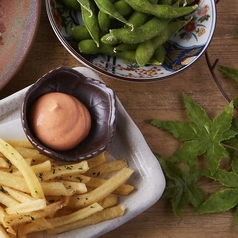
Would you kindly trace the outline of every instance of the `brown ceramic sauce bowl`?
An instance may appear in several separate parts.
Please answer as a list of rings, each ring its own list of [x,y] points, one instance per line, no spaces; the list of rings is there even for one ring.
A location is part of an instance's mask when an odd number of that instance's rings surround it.
[[[114,91],[101,81],[83,76],[84,75],[73,69],[64,67],[60,67],[53,70],[43,76],[39,79],[29,88],[24,97],[21,110],[21,117],[23,129],[27,137],[34,147],[38,149],[42,153],[54,159],[67,162],[75,162],[90,158],[95,156],[106,150],[115,135],[116,127],[117,110],[116,109],[116,97]],[[30,112],[33,105],[38,98],[45,94],[50,93],[51,92],[62,92],[74,96],[83,103],[90,112],[92,123],[90,131],[87,137],[80,143],[72,149],[64,151],[59,151],[49,148],[36,137],[32,129],[31,124]]]

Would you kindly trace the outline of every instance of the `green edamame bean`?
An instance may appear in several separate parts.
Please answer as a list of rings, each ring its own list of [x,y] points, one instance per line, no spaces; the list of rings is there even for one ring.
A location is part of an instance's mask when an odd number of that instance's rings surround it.
[[[149,40],[144,42],[143,42],[139,44],[136,50],[136,54],[135,55],[136,61],[138,64],[138,65],[142,67],[146,65],[153,54],[155,49],[154,50],[154,46],[151,45],[151,40]]]
[[[91,11],[92,9],[92,16],[91,14],[88,10],[81,6],[81,10],[82,16],[85,26],[87,29],[92,38],[95,42],[98,47],[100,43],[100,29],[98,23],[98,18],[96,12],[96,7],[93,0],[89,0],[90,6]]]
[[[124,0],[121,0],[117,1],[114,5],[114,6],[117,12],[121,15],[125,17],[126,16],[130,15],[133,11],[133,10],[130,5],[123,1]]]
[[[91,17],[93,13],[91,9],[89,0],[77,0],[77,1],[81,6],[82,7],[86,9],[90,14]]]
[[[128,20],[128,22],[132,24],[134,27],[135,28],[142,25],[146,23],[149,18],[149,15],[148,14],[136,11],[134,11]]]
[[[104,12],[114,18],[118,20],[119,21],[120,21],[129,26],[133,29],[133,27],[122,15],[118,13],[113,4],[110,0],[94,0],[99,9],[100,10]]]
[[[105,33],[109,32],[111,20],[110,16],[104,12],[100,10],[99,9],[98,16],[98,22],[99,26],[103,33]]]
[[[192,6],[180,7],[174,7],[166,5],[162,5],[152,4],[147,1],[149,0],[123,0],[126,2],[135,10],[154,15],[155,16],[161,18],[170,19],[175,18],[189,14],[197,8],[197,5]]]
[[[80,5],[77,0],[62,0],[62,3],[69,8],[73,10],[80,11],[81,7],[80,9]]]
[[[150,39],[154,37],[160,33],[167,25],[169,21],[170,20],[164,19],[160,19],[156,17],[154,17],[148,21],[144,24],[143,25],[136,28],[132,31],[129,28],[112,29],[109,34],[107,34],[101,38],[101,41],[106,44],[111,44],[111,45],[122,42],[125,43],[132,44],[136,44]]]
[[[165,50],[163,46],[161,44],[155,51],[153,55],[153,59],[154,59],[161,65],[162,65],[165,59]]]
[[[113,46],[104,44],[102,43],[98,48],[97,46],[93,40],[84,40],[80,42],[79,41],[78,48],[81,53],[88,54],[101,54],[99,53],[105,54],[110,56],[122,58],[128,60],[132,62],[135,62],[135,51],[125,51],[117,52],[115,51]]]
[[[143,42],[139,44],[136,50],[136,54],[135,59],[136,57],[136,62],[141,66],[143,66],[147,64],[150,59],[153,55],[155,51],[159,46],[163,44],[188,22],[189,21],[175,21],[170,23],[169,23],[167,27],[163,29],[159,35],[149,40]]]
[[[79,26],[76,26],[71,29],[72,33],[72,37],[73,36],[75,40],[79,41],[87,39],[91,39],[91,36],[88,31],[86,27],[82,25],[77,25]]]

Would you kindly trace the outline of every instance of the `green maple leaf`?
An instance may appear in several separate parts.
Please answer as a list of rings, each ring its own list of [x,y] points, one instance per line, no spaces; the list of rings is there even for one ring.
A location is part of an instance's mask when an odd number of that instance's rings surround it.
[[[182,217],[183,210],[187,205],[191,204],[195,207],[198,207],[202,202],[205,195],[205,191],[199,187],[196,186],[197,181],[200,179],[200,173],[197,169],[191,168],[185,164],[182,169],[178,167],[171,161],[160,158],[158,154],[155,154],[161,165],[164,172],[165,172],[167,181],[166,182],[166,187],[163,196],[169,199],[171,199],[172,203],[172,207],[174,212],[177,216]]]
[[[194,102],[184,93],[183,96],[187,114],[191,121],[192,122],[170,121],[166,121],[155,119],[148,120],[148,122],[154,126],[172,133],[174,137],[185,143],[171,156],[170,161],[176,162],[183,161],[191,167],[195,167],[197,162],[197,157],[203,154],[206,159],[210,173],[213,174],[215,173],[220,164],[221,159],[229,157],[229,154],[226,149],[221,143],[234,137],[238,132],[231,129],[231,124],[233,116],[234,107],[232,102],[216,117],[211,121],[203,108]]]
[[[195,213],[200,214],[214,213],[227,211],[233,208],[237,205],[238,201],[238,189],[236,188],[226,188],[224,189],[223,189],[214,194],[210,197],[196,209],[195,208]]]
[[[202,174],[218,182],[225,187],[225,188],[217,192],[211,196],[204,202],[199,205],[195,210],[195,213],[200,214],[211,213],[224,212],[229,210],[235,207],[237,207],[238,203],[238,151],[234,151],[232,158],[231,167],[232,171],[228,171],[223,169],[219,169],[212,175],[206,171]],[[236,222],[238,223],[238,209],[235,214],[236,218]]]
[[[195,209],[195,213],[200,214],[211,213],[224,212],[229,210],[237,206],[238,204],[238,173],[237,175],[238,170],[237,151],[234,156],[233,160],[231,164],[232,166],[232,171],[222,170],[224,169],[218,169],[213,175],[207,174],[205,173],[206,176],[218,182],[225,187],[225,188],[217,192],[211,196],[204,202]],[[238,222],[238,211],[236,211],[236,222]]]
[[[218,68],[223,74],[237,81],[238,83],[238,69],[234,68],[227,67],[225,66],[219,65]]]

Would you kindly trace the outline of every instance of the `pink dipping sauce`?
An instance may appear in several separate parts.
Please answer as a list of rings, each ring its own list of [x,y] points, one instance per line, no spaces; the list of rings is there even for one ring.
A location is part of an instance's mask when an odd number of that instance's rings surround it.
[[[60,150],[70,150],[76,146],[86,138],[89,133],[91,126],[91,119],[90,114],[87,108],[76,98],[70,95],[64,93],[56,92],[52,92],[44,95],[37,100],[34,104],[32,108],[31,113],[32,127],[35,134],[45,145],[53,149]]]

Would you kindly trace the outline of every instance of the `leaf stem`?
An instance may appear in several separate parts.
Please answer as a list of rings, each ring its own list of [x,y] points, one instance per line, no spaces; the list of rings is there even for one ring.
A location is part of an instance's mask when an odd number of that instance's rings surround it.
[[[221,143],[221,145],[227,148],[232,149],[236,151],[238,151],[238,148],[225,144]]]
[[[228,96],[223,89],[216,76],[214,70],[219,60],[220,59],[216,59],[214,63],[213,62],[213,66],[210,62],[209,57],[207,52],[205,52],[205,56],[209,70],[218,88],[227,101],[230,102],[231,100]]]

